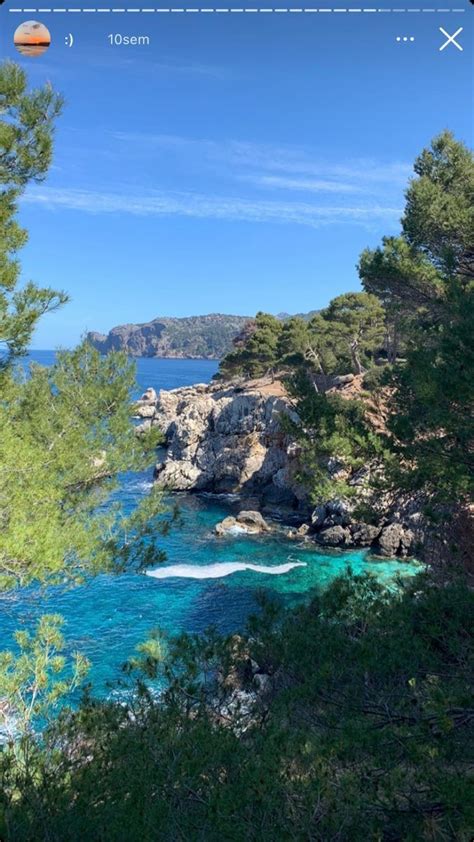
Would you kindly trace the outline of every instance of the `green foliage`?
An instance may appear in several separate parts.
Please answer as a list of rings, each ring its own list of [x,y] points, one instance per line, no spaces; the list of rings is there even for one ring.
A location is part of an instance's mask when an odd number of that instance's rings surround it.
[[[424,489],[442,503],[462,502],[470,498],[474,490],[473,430],[472,415],[474,404],[474,388],[472,374],[474,367],[474,350],[472,328],[474,321],[474,283],[470,288],[453,290],[443,308],[443,320],[432,325],[419,327],[406,355],[406,364],[394,372],[393,383],[395,389],[391,401],[392,414],[389,420],[389,429],[393,435],[392,448],[397,457],[392,479],[396,486],[411,489]]]
[[[310,321],[308,327],[309,344],[305,356],[307,363],[307,370],[314,371],[326,378],[330,375],[348,371],[350,365],[346,346],[341,346],[337,341],[334,335],[334,328],[325,317],[325,310],[314,316]]]
[[[61,97],[56,94],[50,85],[29,93],[27,89],[27,78],[25,73],[16,63],[4,62],[1,67],[0,80],[0,112],[2,116],[0,123],[0,180],[2,184],[23,187],[31,180],[42,180],[49,168],[52,158],[52,139],[54,122],[61,110],[63,102]]]
[[[393,369],[391,365],[387,364],[380,366],[371,368],[364,374],[363,383],[363,388],[369,392],[377,393],[382,387],[388,385]]]
[[[374,251],[366,250],[362,253],[359,263],[359,272],[365,289],[374,294],[381,300],[386,312],[386,331],[384,343],[389,363],[395,363],[400,352],[406,352],[407,343],[421,318],[425,318],[427,313],[437,308],[443,291],[443,284],[436,269],[429,261],[425,254],[416,250],[402,238],[386,237],[383,241],[383,247]]]
[[[87,660],[78,652],[73,653],[68,660],[63,653],[65,643],[61,631],[63,620],[59,615],[43,615],[39,620],[34,635],[27,631],[20,631],[15,634],[18,651],[5,650],[0,653],[0,717],[1,727],[17,757],[21,762],[25,762],[28,739],[34,737],[34,729],[38,722],[50,719],[61,700],[66,698],[83,682],[89,667]]]
[[[85,342],[72,352],[61,352],[52,368],[33,366],[30,378],[24,381],[10,377],[4,387],[0,413],[0,515],[2,526],[0,533],[0,581],[3,586],[23,585],[33,580],[47,581],[80,580],[89,573],[105,570],[121,570],[124,566],[150,564],[162,559],[153,539],[165,526],[160,492],[153,491],[135,512],[126,517],[118,503],[108,502],[122,471],[142,469],[153,461],[157,435],[136,436],[130,420],[132,409],[130,394],[134,384],[134,367],[124,354],[118,353],[103,358]]]
[[[385,305],[395,333],[401,329],[405,332],[405,361],[397,366],[392,382],[393,389],[389,425],[395,457],[392,477],[394,486],[424,490],[446,503],[465,501],[473,489],[472,428],[474,347],[472,329],[474,313],[474,162],[472,154],[448,132],[444,132],[420,155],[415,164],[416,177],[409,186],[401,237],[385,239],[381,250],[363,252],[359,268],[365,289],[378,294]]]
[[[5,350],[0,390],[0,587],[23,585],[34,580],[45,581],[82,580],[87,574],[106,569],[120,570],[126,565],[142,566],[162,559],[153,539],[165,526],[160,495],[155,492],[132,515],[125,517],[119,506],[109,501],[120,472],[138,470],[150,464],[157,441],[156,433],[136,437],[130,419],[132,412],[131,392],[135,385],[134,370],[123,353],[104,359],[84,342],[75,351],[59,353],[56,364],[48,369],[33,365],[29,379],[23,380],[14,365],[15,357],[25,351],[39,317],[65,301],[65,295],[27,283],[19,286],[20,267],[16,254],[27,239],[15,220],[18,198],[28,182],[44,178],[51,162],[54,124],[63,102],[50,86],[28,93],[25,73],[14,64],[6,63],[0,66],[0,325],[0,342]]]
[[[244,338],[238,337],[235,343],[235,350],[229,353],[221,362],[220,371],[224,376],[243,375],[254,377],[258,377],[271,372],[276,368],[278,361],[278,343],[282,328],[282,322],[272,315],[258,312],[249,330],[245,330]]]
[[[76,715],[62,718],[47,734],[28,776],[12,768],[5,756],[2,761],[1,832],[6,842],[46,838],[72,842],[84,839],[139,840],[171,839],[242,840],[308,839],[356,842],[368,839],[469,840],[474,813],[469,774],[473,746],[471,692],[473,677],[472,648],[469,634],[474,616],[474,598],[462,581],[438,589],[423,577],[391,594],[370,576],[347,576],[306,607],[254,623],[251,638],[179,638],[168,658],[169,689],[158,703],[151,692],[138,691],[130,708],[87,699]],[[253,685],[250,657],[272,678],[271,696],[256,701],[247,718],[242,708],[219,715],[211,699],[221,697],[236,685],[248,691]]]
[[[436,583],[426,575],[389,593],[372,577],[347,575],[304,607],[287,613],[267,604],[263,617],[252,621],[250,635],[222,639],[216,633],[168,640],[155,631],[125,666],[117,688],[126,692],[127,705],[85,697],[78,711],[50,715],[84,679],[88,664],[77,653],[66,659],[60,617],[42,617],[34,634],[23,631],[16,635],[17,651],[0,652],[0,714],[9,737],[0,754],[0,837],[8,842],[106,840],[256,840],[445,840],[470,841],[474,821],[471,782],[474,714],[472,708],[474,598],[464,581]],[[284,366],[301,421],[290,428],[302,447],[302,463],[316,500],[351,492],[346,477],[370,461],[388,458],[361,402],[315,391],[315,377],[370,366],[382,340],[393,363],[403,334],[407,363],[394,366],[391,455],[411,484],[426,490],[436,482],[444,496],[465,499],[471,477],[469,408],[472,404],[472,157],[446,133],[419,157],[408,193],[402,235],[360,258],[366,292],[340,296],[307,323],[296,317],[283,322],[260,312],[222,363],[222,372],[258,376]],[[162,558],[154,540],[166,524],[157,492],[126,517],[112,497],[119,473],[148,465],[157,442],[154,433],[136,437],[130,422],[134,370],[122,353],[103,358],[87,344],[60,354],[52,369],[33,366],[30,378],[22,381],[11,362],[26,346],[40,313],[61,304],[65,296],[27,284],[19,290],[17,253],[27,238],[15,221],[17,195],[30,180],[43,177],[51,159],[53,124],[62,104],[49,87],[28,95],[24,73],[11,64],[0,68],[0,338],[6,349],[0,401],[0,572],[2,585],[84,579],[97,570],[139,569]],[[255,695],[255,665],[268,679],[269,695]],[[49,728],[37,734],[36,724],[50,720]]]
[[[375,351],[380,347],[384,333],[384,309],[377,297],[369,293],[346,293],[332,300],[322,316],[328,324],[327,333],[327,340],[332,347],[336,358],[349,361],[353,373],[361,375],[373,356]]]
[[[449,279],[456,276],[467,282],[471,282],[474,271],[474,161],[472,153],[464,144],[456,140],[450,132],[446,131],[433,139],[431,146],[423,151],[416,161],[414,167],[417,178],[412,181],[407,192],[407,204],[402,222],[403,236],[412,247],[426,256],[432,265],[436,267],[443,279]]]
[[[354,489],[348,482],[354,472],[383,455],[383,443],[381,438],[374,430],[367,418],[365,405],[358,400],[344,398],[336,394],[321,393],[316,391],[311,380],[304,371],[299,371],[288,383],[288,389],[295,399],[295,408],[299,421],[283,420],[285,428],[300,446],[300,481],[311,491],[311,499],[316,503],[339,497],[354,495]]]
[[[298,316],[291,317],[283,321],[265,313],[258,313],[253,323],[240,334],[234,342],[235,349],[222,360],[220,367],[221,375],[227,376],[236,374],[259,376],[273,370],[285,371],[300,367],[325,375],[352,372],[359,374],[372,363],[375,352],[381,345],[385,333],[384,310],[376,296],[364,292],[344,294],[332,300],[327,308],[308,319]]]
[[[310,336],[308,326],[308,321],[300,317],[296,316],[288,319],[284,322],[277,342],[276,355],[282,366],[295,366],[300,365],[305,362],[310,342]]]
[[[45,313],[55,309],[67,300],[66,294],[47,288],[41,288],[30,282],[19,286],[20,266],[17,256],[18,251],[27,241],[27,233],[16,222],[17,201],[28,182],[43,180],[51,162],[54,122],[61,110],[62,100],[49,85],[28,93],[26,75],[17,65],[6,61],[0,67],[0,320],[0,346],[3,356],[0,363],[3,368],[16,356],[26,349],[38,319]]]

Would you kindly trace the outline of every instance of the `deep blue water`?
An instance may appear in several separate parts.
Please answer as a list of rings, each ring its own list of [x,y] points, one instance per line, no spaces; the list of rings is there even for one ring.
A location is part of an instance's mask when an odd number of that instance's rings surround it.
[[[311,589],[323,587],[350,566],[356,572],[371,570],[381,579],[389,580],[398,574],[408,574],[414,571],[413,565],[397,562],[373,562],[364,551],[345,553],[315,551],[284,537],[240,537],[217,538],[212,531],[215,524],[229,513],[230,502],[193,495],[175,495],[181,509],[181,522],[167,537],[158,539],[167,556],[166,565],[189,565],[202,567],[218,564],[223,573],[238,562],[273,567],[295,561],[305,564],[280,575],[245,570],[220,578],[177,578],[155,579],[141,574],[101,575],[85,586],[70,589],[56,588],[47,591],[31,588],[0,596],[0,648],[10,646],[14,629],[31,625],[41,613],[60,612],[66,619],[65,633],[68,647],[80,649],[92,662],[90,678],[98,692],[106,692],[106,682],[117,677],[119,667],[153,628],[160,627],[169,632],[199,632],[212,625],[225,632],[242,628],[249,614],[257,608],[256,596],[263,588],[288,604],[306,598]],[[218,366],[214,361],[139,359],[137,363],[137,393],[148,387],[171,388],[209,380]],[[120,493],[125,506],[129,510],[151,489],[152,470],[145,474],[125,477]],[[33,352],[31,357],[44,364],[51,364],[54,354],[46,352]]]
[[[148,358],[139,358],[135,359],[137,369],[137,394],[142,392],[149,386],[156,390],[163,389],[167,390],[197,383],[205,383],[209,382],[218,369],[218,362],[211,360],[183,360]],[[26,366],[30,360],[46,366],[53,364],[56,352],[47,350],[31,351],[25,361]]]

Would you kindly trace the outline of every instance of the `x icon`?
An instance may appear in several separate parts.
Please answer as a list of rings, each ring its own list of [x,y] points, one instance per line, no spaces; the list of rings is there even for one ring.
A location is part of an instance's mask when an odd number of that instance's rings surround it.
[[[458,49],[458,50],[463,51],[463,47],[455,40],[458,35],[463,31],[463,27],[461,27],[451,36],[443,27],[438,27],[441,32],[447,39],[442,45],[439,49],[441,51],[445,49],[450,43]]]

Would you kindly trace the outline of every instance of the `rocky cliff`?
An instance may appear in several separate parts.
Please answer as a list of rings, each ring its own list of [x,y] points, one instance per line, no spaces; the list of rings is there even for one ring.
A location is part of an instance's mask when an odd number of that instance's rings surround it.
[[[368,467],[349,478],[355,493],[351,500],[330,500],[313,508],[307,490],[298,483],[300,451],[285,431],[281,420],[286,414],[297,420],[291,401],[280,382],[258,380],[239,384],[204,384],[160,392],[159,396],[149,389],[137,406],[137,414],[142,420],[142,427],[157,425],[166,437],[166,449],[156,468],[156,480],[173,491],[194,491],[240,495],[245,509],[255,509],[280,518],[293,526],[289,534],[297,538],[305,538],[323,546],[341,549],[370,546],[377,555],[407,557],[417,549],[423,537],[423,524],[417,503],[379,506],[380,516],[376,523],[363,523],[354,516],[356,504],[367,498]]]
[[[254,381],[240,387],[227,384],[200,385],[161,392],[155,401],[148,396],[139,406],[138,414],[145,418],[145,423],[157,425],[166,437],[167,451],[164,460],[157,466],[156,475],[159,482],[176,490],[195,490],[219,493],[237,493],[258,497],[262,505],[271,503],[297,507],[305,494],[298,487],[292,471],[296,464],[291,444],[281,428],[281,415],[292,412],[290,402],[281,385]]]
[[[220,359],[231,349],[232,341],[248,321],[248,317],[217,314],[180,318],[158,318],[148,323],[122,325],[115,327],[106,335],[91,331],[87,336],[88,341],[103,354],[113,350],[124,350],[132,356],[183,358],[197,358]]]

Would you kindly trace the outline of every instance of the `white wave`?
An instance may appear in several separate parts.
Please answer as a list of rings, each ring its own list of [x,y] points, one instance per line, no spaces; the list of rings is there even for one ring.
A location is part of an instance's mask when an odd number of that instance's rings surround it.
[[[227,576],[237,572],[250,570],[259,573],[274,575],[282,575],[297,567],[307,566],[305,562],[289,562],[274,566],[261,565],[239,562],[227,562],[225,563],[217,563],[200,566],[185,564],[178,564],[165,567],[161,567],[151,571],[147,571],[146,575],[159,579],[175,577],[199,579],[218,578]]]
[[[130,482],[125,484],[124,489],[130,493],[136,492],[149,491],[153,488],[154,484],[153,480],[133,480]]]

